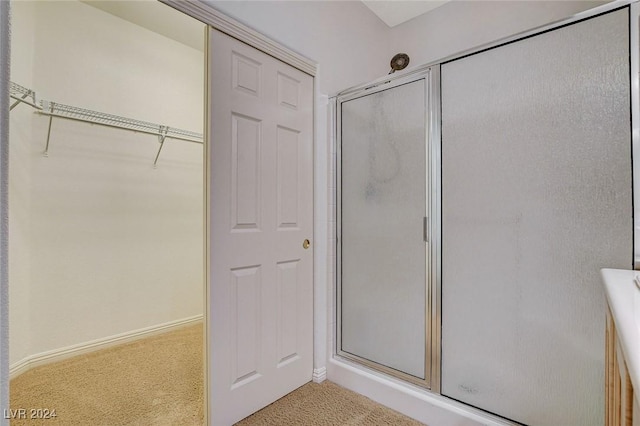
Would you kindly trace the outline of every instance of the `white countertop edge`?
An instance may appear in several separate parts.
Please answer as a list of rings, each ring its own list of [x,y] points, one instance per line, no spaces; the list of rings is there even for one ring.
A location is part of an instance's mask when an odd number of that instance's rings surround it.
[[[634,281],[634,277],[640,272],[631,270],[607,269],[602,269],[601,273],[604,283],[605,291],[616,329],[617,334],[625,360],[629,376],[635,390],[634,395],[639,402],[638,393],[640,386],[640,332],[636,316],[640,316],[640,311],[636,312],[640,307],[636,307],[635,297],[640,298],[640,291]]]

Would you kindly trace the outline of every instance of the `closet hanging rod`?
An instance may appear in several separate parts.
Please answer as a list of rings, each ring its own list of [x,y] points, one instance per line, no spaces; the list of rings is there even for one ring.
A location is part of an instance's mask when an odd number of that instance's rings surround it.
[[[203,143],[203,135],[200,133],[147,122],[114,115],[81,108],[48,101],[42,101],[42,108],[38,113],[46,116],[78,121],[110,127],[124,129],[147,134],[201,144]]]
[[[32,90],[13,82],[10,82],[10,97],[15,100],[10,107],[10,111],[14,109],[19,103],[24,103],[33,107],[39,110],[43,108],[37,101],[36,96],[36,92]]]
[[[203,144],[203,135],[199,133],[143,121],[81,108],[49,101],[42,101],[42,109],[36,112],[43,115],[49,116],[49,121],[44,156],[48,156],[52,122],[54,117],[58,118],[89,123],[98,125],[154,135],[158,138],[159,147],[153,163],[155,169],[162,149],[167,138],[189,142]]]
[[[22,102],[35,108],[37,113],[49,117],[46,145],[43,155],[47,156],[50,142],[52,123],[54,117],[132,131],[153,135],[158,138],[159,147],[153,163],[154,167],[156,166],[166,138],[194,143],[203,144],[204,140],[203,134],[191,131],[148,122],[100,112],[45,100],[38,102],[35,91],[10,81],[10,95],[15,101],[10,107],[10,111]]]

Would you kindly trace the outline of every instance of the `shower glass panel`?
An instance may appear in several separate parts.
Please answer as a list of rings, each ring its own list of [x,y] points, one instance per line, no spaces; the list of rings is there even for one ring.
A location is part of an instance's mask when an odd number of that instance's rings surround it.
[[[524,424],[547,425],[603,425],[605,303],[599,273],[601,267],[632,269],[632,223],[629,46],[629,14],[626,8],[452,61],[441,66],[442,136],[442,394]]]
[[[428,380],[429,371],[425,368],[427,341],[427,245],[424,239],[425,218],[427,209],[426,165],[426,98],[427,86],[424,73],[420,79],[371,89],[338,103],[341,127],[339,224],[341,231],[339,238],[341,258],[339,298],[341,308],[338,327],[338,353],[393,374],[403,374],[411,380],[423,383]]]

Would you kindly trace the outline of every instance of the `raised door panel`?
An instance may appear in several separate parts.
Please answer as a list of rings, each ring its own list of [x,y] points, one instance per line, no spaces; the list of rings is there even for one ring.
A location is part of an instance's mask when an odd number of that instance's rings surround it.
[[[278,126],[277,131],[277,202],[277,225],[279,230],[290,229],[298,229],[299,199],[300,184],[299,179],[299,131]]]
[[[232,214],[231,212],[233,230],[259,230],[261,207],[261,185],[262,181],[261,170],[261,120],[233,113],[231,117],[232,121],[232,137],[231,202]]]
[[[231,390],[244,385],[260,377],[261,347],[261,313],[260,300],[261,282],[259,265],[250,267],[232,269],[232,277],[230,282],[232,299],[230,304],[232,309],[229,315],[232,344],[230,349],[233,351],[232,378]]]
[[[261,72],[261,63],[257,61],[236,52],[232,52],[232,87],[236,90],[255,96],[260,96]]]
[[[280,72],[277,73],[278,96],[278,103],[279,105],[298,110],[300,83],[300,81],[290,76]]]
[[[299,357],[297,326],[299,320],[298,309],[298,295],[299,281],[298,272],[299,260],[293,260],[278,263],[277,306],[277,350],[278,368],[282,367],[291,362],[296,361]]]

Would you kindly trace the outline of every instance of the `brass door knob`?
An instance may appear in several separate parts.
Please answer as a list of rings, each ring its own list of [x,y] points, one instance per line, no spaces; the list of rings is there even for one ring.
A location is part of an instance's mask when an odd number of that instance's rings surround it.
[[[302,245],[304,249],[308,249],[310,245],[310,241],[307,239],[304,240]]]

